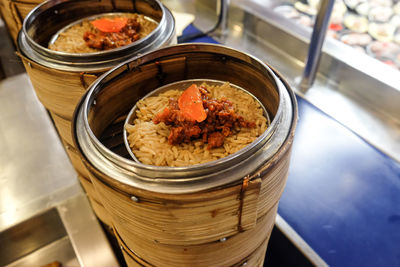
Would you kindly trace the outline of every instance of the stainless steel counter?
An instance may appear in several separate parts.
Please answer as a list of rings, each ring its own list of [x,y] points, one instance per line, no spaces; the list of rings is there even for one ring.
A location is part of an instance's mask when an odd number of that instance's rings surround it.
[[[41,266],[57,260],[67,266],[118,266],[116,259],[78,181],[77,176],[70,163],[47,113],[36,97],[26,74],[20,74],[0,81],[0,223],[0,265],[13,266]],[[59,224],[51,223],[46,224],[47,220],[60,222]]]

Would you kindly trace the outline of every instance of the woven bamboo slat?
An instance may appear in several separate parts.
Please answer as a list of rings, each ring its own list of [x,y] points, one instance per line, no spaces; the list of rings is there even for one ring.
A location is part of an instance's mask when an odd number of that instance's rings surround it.
[[[63,140],[62,141],[66,151],[70,159],[73,166],[78,174],[78,178],[91,203],[94,212],[99,219],[108,226],[112,226],[111,219],[108,213],[102,204],[101,205],[100,197],[96,191],[88,175],[88,172],[86,168],[83,164],[76,151],[73,147],[69,145]]]
[[[111,227],[113,225],[110,217],[107,211],[101,203],[100,198],[93,185],[88,175],[86,167],[83,164],[74,148],[66,144],[64,140],[62,140],[64,144],[66,152],[68,154],[72,164],[78,173],[78,178],[81,184],[89,199],[94,212],[99,219],[101,221],[107,225]]]
[[[265,260],[265,255],[267,248],[269,240],[269,236],[268,239],[255,251],[254,252],[250,257],[246,259],[247,260],[236,267],[239,267],[244,266],[248,266],[263,267],[264,262],[266,259]]]
[[[98,76],[104,72],[105,70],[88,73],[83,73],[68,71],[62,71],[45,67],[35,62],[30,60],[23,55],[19,54],[31,81],[37,95],[42,104],[51,112],[66,120],[72,121],[73,112],[80,99],[88,87]]]
[[[23,23],[23,19],[29,14],[29,12],[39,4],[43,2],[44,2],[44,0],[28,1],[24,0],[26,1],[10,1],[14,4],[16,9],[18,13],[21,17]]]
[[[89,177],[89,174],[87,169],[83,163],[82,162],[80,157],[75,148],[66,143],[64,140],[62,140],[64,147],[70,159],[73,166],[78,173],[79,174],[82,176],[87,178],[87,180],[91,180],[90,179],[86,177]]]
[[[161,244],[154,241],[149,241],[140,237],[133,237],[125,232],[127,229],[116,224],[114,225],[118,231],[119,237],[122,241],[121,235],[129,239],[122,239],[129,253],[142,260],[153,266],[187,266],[191,264],[198,266],[232,266],[244,262],[255,254],[257,249],[267,241],[274,224],[277,205],[266,215],[261,218],[253,229],[239,233],[223,241],[218,241],[197,245],[177,246]],[[264,249],[263,254],[266,254]]]
[[[90,202],[92,208],[99,220],[109,227],[112,227],[113,225],[112,220],[109,215],[109,214],[105,209],[103,205],[94,199],[89,196],[91,195],[88,195],[88,198]]]
[[[6,0],[0,0],[0,11],[14,43],[17,44],[17,39],[18,33],[22,26],[24,19],[31,10],[39,4],[43,2],[43,0],[26,0],[22,1]]]
[[[96,191],[91,181],[87,178],[80,175],[78,175],[78,178],[84,190],[88,196],[92,199],[96,201],[101,205],[100,197]]]
[[[0,10],[2,18],[6,25],[8,29],[8,31],[11,36],[14,43],[15,44],[16,44],[17,36],[22,24],[18,16],[14,16],[15,12],[14,13],[15,8],[10,1],[5,0],[1,0],[0,3]]]
[[[74,145],[71,132],[71,121],[63,118],[54,113],[50,112],[50,114],[53,120],[59,134],[62,140],[64,140],[65,143],[74,148],[73,143]]]
[[[264,216],[261,220],[270,220],[267,224],[263,221],[260,221],[258,228],[242,233],[235,235],[234,237],[223,242],[214,242],[210,244],[206,244],[193,246],[167,246],[156,243],[148,248],[146,246],[147,241],[136,241],[138,245],[133,252],[131,248],[122,239],[114,227],[114,232],[123,252],[128,265],[129,266],[190,266],[263,266],[265,254],[269,239],[274,223],[271,219],[276,217],[272,213],[275,212],[276,215],[276,207],[273,211],[271,211],[271,217]],[[149,251],[157,251],[157,254],[153,253],[149,253]],[[266,235],[265,239],[260,238],[263,236]],[[150,258],[142,258],[142,257],[150,256]],[[260,234],[256,239],[254,236]],[[262,243],[255,243],[259,241]]]
[[[267,239],[255,252],[255,253],[248,258],[247,258],[245,262],[238,264],[234,265],[234,267],[244,266],[249,267],[262,267],[264,263],[267,259],[265,259],[265,252],[267,248],[268,243]],[[122,252],[127,266],[132,267],[153,267],[153,266],[145,262],[141,259],[140,259],[130,251],[128,249],[126,246],[121,245]],[[189,264],[192,266],[196,266],[197,265]]]
[[[112,184],[113,180],[99,173],[95,173],[94,169],[89,167],[91,180],[100,196],[103,204],[109,212],[115,223],[127,229],[129,233],[135,236],[141,236],[146,239],[164,244],[181,245],[190,245],[210,242],[234,235],[240,231],[254,228],[254,219],[258,219],[272,208],[277,203],[285,185],[288,170],[282,168],[288,168],[290,151],[286,151],[285,156],[269,167],[267,173],[259,173],[261,177],[251,181],[242,198],[242,207],[240,198],[241,184],[208,192],[204,192],[193,194],[177,195],[159,194],[127,187],[118,187],[116,183],[110,187],[101,181],[106,181]],[[131,196],[138,198],[139,202],[132,201]],[[268,192],[279,192],[268,195]]]

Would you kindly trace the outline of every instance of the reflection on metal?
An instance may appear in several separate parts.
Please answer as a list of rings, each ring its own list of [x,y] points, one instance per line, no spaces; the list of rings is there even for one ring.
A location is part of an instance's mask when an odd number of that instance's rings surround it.
[[[220,6],[219,7],[219,14],[217,14],[221,17],[220,21],[221,21],[219,28],[222,35],[225,35],[228,31],[228,18],[229,6],[230,0],[220,0],[222,1],[218,2]]]
[[[33,252],[38,249],[59,239],[66,236],[66,231],[58,214],[56,209],[50,209],[50,210],[42,214],[36,216],[2,232],[0,232],[0,243],[2,247],[0,251],[0,265],[3,266],[8,264],[24,256]]]
[[[89,267],[106,266],[119,266],[109,244],[106,240],[101,228],[93,212],[85,195],[82,194],[67,200],[57,205],[57,208],[77,257],[81,266]]]
[[[70,242],[70,241],[67,235],[45,246],[40,248],[32,253],[25,256],[17,260],[6,266],[7,267],[35,266],[41,266],[37,263],[47,263],[57,262],[62,263],[62,266],[75,267],[80,266]]]
[[[68,159],[48,115],[36,97],[26,74],[22,74],[5,79],[0,82],[0,195],[0,266],[41,266],[57,260],[65,266],[119,266],[109,244],[97,221],[81,188],[71,164]]]
[[[322,0],[320,7],[313,30],[311,40],[308,51],[308,56],[306,64],[304,70],[302,79],[300,83],[300,89],[303,93],[313,84],[318,68],[319,62],[320,62],[322,46],[324,42],[330,19],[334,3],[334,0]]]
[[[228,31],[228,16],[229,6],[230,0],[221,0],[218,2],[218,19],[216,24],[209,30],[197,33],[179,36],[178,39],[178,43],[182,43],[187,42],[193,39],[201,37],[212,33],[218,30],[219,30],[222,37],[226,35]]]

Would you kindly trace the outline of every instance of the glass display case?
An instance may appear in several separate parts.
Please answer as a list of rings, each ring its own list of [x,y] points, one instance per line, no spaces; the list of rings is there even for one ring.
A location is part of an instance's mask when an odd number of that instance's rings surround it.
[[[323,47],[315,82],[305,93],[300,92],[299,86],[307,58],[313,23],[318,7],[318,1],[300,3],[276,0],[263,1],[257,0],[230,0],[228,20],[228,34],[221,34],[217,31],[211,34],[216,41],[247,52],[268,63],[283,75],[299,94],[325,112],[398,161],[400,160],[400,104],[400,79],[396,61],[398,56],[397,32],[394,31],[390,42],[385,42],[368,33],[369,19],[356,14],[354,7],[356,3],[336,2],[332,13],[330,26]],[[217,20],[218,1],[189,1],[187,5],[174,5],[177,1],[164,1],[177,11],[188,12],[195,15],[194,25],[202,31],[210,30]],[[352,17],[363,18],[363,33],[354,33],[345,25],[357,24]],[[392,10],[389,21],[395,23],[397,19],[398,6],[397,2],[390,2]]]

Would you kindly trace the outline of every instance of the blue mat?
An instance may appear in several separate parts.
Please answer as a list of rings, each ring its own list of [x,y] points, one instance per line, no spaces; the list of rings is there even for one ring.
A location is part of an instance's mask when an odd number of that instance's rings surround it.
[[[211,37],[206,35],[201,37],[188,41],[188,43],[198,42],[203,43],[210,43],[219,44],[218,42]],[[193,24],[191,24],[185,28],[182,33],[182,37],[183,36],[200,33],[202,32],[196,28]]]

